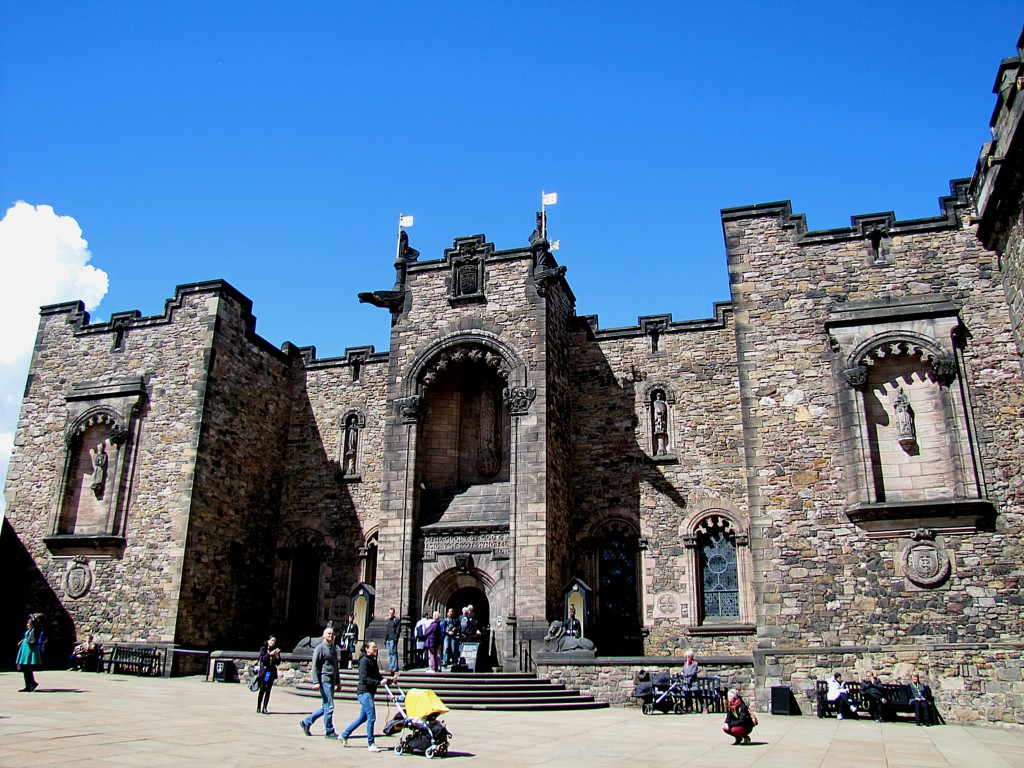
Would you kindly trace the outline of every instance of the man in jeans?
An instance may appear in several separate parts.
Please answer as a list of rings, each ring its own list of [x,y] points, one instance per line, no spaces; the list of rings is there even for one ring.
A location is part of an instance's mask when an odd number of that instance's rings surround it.
[[[393,676],[398,670],[398,652],[397,647],[400,634],[400,620],[396,615],[396,609],[391,606],[386,623],[386,632],[385,637],[387,652],[388,650],[389,671]]]
[[[338,736],[333,726],[334,694],[339,682],[339,666],[337,649],[334,643],[334,628],[329,626],[323,631],[323,642],[316,646],[312,661],[312,681],[318,685],[322,702],[321,707],[299,722],[300,726],[306,737],[311,735],[310,726],[323,715],[326,730],[325,738],[337,740]]]
[[[378,665],[378,648],[376,642],[366,642],[364,656],[360,659],[358,667],[359,673],[359,680],[357,688],[357,698],[361,708],[358,716],[341,734],[343,745],[347,747],[350,734],[365,721],[367,734],[368,752],[378,752],[382,751],[375,743],[375,708],[373,698],[382,678]],[[393,684],[396,676],[392,675],[387,681]]]

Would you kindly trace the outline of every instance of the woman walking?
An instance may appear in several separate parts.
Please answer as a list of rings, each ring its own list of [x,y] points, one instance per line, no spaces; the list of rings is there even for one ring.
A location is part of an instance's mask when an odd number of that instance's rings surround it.
[[[30,614],[27,621],[25,634],[19,644],[16,660],[16,666],[23,674],[25,686],[18,692],[31,692],[38,688],[33,672],[34,668],[41,666],[42,660],[42,651],[45,640],[41,622],[42,614]]]
[[[280,662],[280,649],[276,647],[276,636],[270,636],[259,652],[258,669],[257,673],[259,682],[258,692],[257,713],[269,714],[267,707],[274,682],[277,678],[277,667]]]

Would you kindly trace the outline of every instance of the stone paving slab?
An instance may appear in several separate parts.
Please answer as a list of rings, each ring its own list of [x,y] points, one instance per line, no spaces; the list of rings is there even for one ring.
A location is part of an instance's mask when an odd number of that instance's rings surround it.
[[[621,766],[708,768],[845,768],[1024,767],[1024,730],[957,726],[918,728],[911,724],[760,715],[752,747],[734,747],[721,730],[722,715],[643,715],[635,707],[575,712],[513,713],[456,710],[443,717],[454,736],[446,762],[459,766],[504,766],[509,768],[586,766],[590,768]],[[304,737],[297,724],[312,702],[280,688],[273,692],[270,717],[254,713],[256,697],[242,685],[205,682],[202,678],[153,679],[83,673],[39,672],[40,689],[33,693],[17,693],[23,681],[17,672],[0,673],[0,768],[55,766],[247,766],[284,766],[329,760],[331,766],[365,766],[376,762],[416,766],[424,757],[366,753],[364,731],[360,728],[348,749],[323,738],[322,720],[314,726],[315,738]],[[340,731],[357,713],[353,702],[343,702],[336,714],[336,728]],[[378,733],[390,714],[382,699],[378,704]],[[389,749],[398,739],[378,735],[377,744]]]

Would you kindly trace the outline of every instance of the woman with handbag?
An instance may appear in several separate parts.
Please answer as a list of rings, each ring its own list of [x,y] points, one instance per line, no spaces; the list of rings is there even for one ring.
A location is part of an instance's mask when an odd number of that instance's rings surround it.
[[[751,745],[750,733],[757,724],[757,718],[749,709],[736,689],[730,689],[728,693],[726,717],[723,730],[734,738],[733,745]]]
[[[258,692],[257,713],[269,714],[267,707],[274,682],[277,678],[277,667],[280,662],[280,649],[276,647],[276,636],[270,636],[260,650],[257,670]]]

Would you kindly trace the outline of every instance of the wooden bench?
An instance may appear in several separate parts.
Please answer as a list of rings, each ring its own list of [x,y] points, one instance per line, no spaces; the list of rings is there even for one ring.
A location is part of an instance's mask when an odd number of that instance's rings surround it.
[[[698,706],[710,713],[724,713],[725,709],[725,698],[721,686],[721,678],[716,676],[711,677],[698,677],[696,681],[697,683],[697,696]]]
[[[102,661],[106,672],[118,674],[135,674],[139,676],[164,676],[164,653],[162,649],[152,646],[135,646],[115,645],[110,652]]]
[[[881,707],[883,720],[895,720],[898,713],[914,713],[914,707],[910,699],[910,687],[904,684],[882,684],[886,701]],[[817,705],[817,716],[821,718],[838,714],[837,703],[827,700],[828,682],[819,680],[815,686]],[[868,708],[861,691],[861,684],[857,682],[847,682],[846,686],[850,703],[857,708],[859,715],[862,711],[866,717]],[[932,723],[944,723],[938,712],[933,699],[929,695],[929,705]]]

